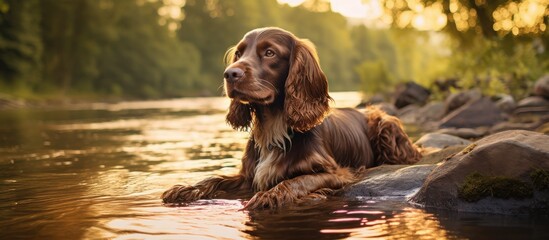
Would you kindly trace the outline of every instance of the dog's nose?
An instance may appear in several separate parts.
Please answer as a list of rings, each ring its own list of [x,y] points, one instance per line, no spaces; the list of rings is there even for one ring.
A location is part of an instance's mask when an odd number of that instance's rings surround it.
[[[229,82],[235,82],[239,80],[244,76],[244,72],[242,69],[238,68],[228,68],[224,73],[224,78]]]

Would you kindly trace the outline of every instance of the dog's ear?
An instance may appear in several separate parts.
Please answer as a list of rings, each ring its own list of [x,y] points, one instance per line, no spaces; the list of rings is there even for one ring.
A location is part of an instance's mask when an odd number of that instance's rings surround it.
[[[234,130],[238,130],[245,131],[250,127],[252,119],[252,110],[250,106],[246,104],[243,104],[235,100],[231,100],[229,110],[226,116],[226,122],[230,124]]]
[[[252,110],[250,106],[239,102],[234,100],[231,100],[228,112],[226,116],[226,122],[231,125],[233,129],[238,130],[246,130],[250,127],[252,119]],[[234,56],[237,47],[232,47],[226,51],[224,58],[224,61],[227,66],[231,64],[235,61]]]
[[[292,50],[290,58],[290,68],[285,85],[285,97],[284,104],[286,119],[290,127],[295,131],[304,132],[309,130],[322,122],[329,109],[329,102],[331,99],[328,93],[328,83],[326,77],[320,67],[317,55],[314,46],[310,41],[301,39],[295,39],[295,43]]]
[[[231,64],[235,62],[235,58],[234,60],[236,50],[236,46],[232,46],[225,52],[223,60],[225,64],[226,67]]]

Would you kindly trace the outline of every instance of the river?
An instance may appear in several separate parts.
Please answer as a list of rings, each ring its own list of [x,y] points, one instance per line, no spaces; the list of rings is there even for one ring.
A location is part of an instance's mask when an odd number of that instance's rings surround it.
[[[399,238],[442,239],[487,238],[548,238],[547,219],[541,220],[526,216],[482,215],[452,213],[416,208],[403,202],[389,199],[349,199],[333,198],[313,204],[274,211],[241,211],[242,200],[203,200],[180,207],[165,207],[158,198],[163,191],[176,183],[191,184],[212,175],[237,173],[248,133],[235,131],[225,124],[224,115],[229,102],[224,98],[186,98],[174,100],[86,104],[40,109],[16,109],[0,111],[0,227],[1,239],[251,239],[274,239]],[[357,105],[361,96],[356,93],[333,93],[337,108]]]

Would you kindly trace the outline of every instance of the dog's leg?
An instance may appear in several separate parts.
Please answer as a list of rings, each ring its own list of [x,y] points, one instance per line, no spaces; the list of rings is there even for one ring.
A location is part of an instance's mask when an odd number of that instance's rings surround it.
[[[223,176],[213,177],[203,180],[192,186],[176,185],[163,193],[162,198],[164,203],[183,203],[195,201],[199,199],[207,199],[221,196],[229,192],[235,196],[239,193],[242,194],[249,192],[249,186],[241,175],[235,176]]]
[[[357,180],[354,173],[348,168],[339,168],[331,173],[323,173],[304,175],[299,176],[281,182],[272,188],[266,191],[259,192],[252,197],[243,208],[248,210],[262,208],[275,208],[297,202],[301,199],[308,196],[312,193],[317,194],[328,194],[332,192],[326,189],[338,189]],[[316,191],[321,189],[323,191]]]

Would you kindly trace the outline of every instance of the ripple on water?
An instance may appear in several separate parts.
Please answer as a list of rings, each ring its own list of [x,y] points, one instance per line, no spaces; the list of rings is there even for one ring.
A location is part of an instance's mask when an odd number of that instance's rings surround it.
[[[176,207],[163,206],[160,199],[161,192],[175,184],[192,184],[202,179],[218,174],[234,174],[238,172],[242,155],[249,133],[233,131],[225,122],[224,113],[229,105],[226,98],[190,98],[161,101],[133,102],[106,104],[79,105],[64,109],[5,111],[0,114],[0,228],[2,238],[83,239],[231,239],[252,238],[285,239],[386,238],[413,239],[417,238],[442,239],[448,238],[501,237],[547,238],[549,220],[499,216],[471,216],[446,214],[414,208],[402,202],[389,199],[346,199],[332,198],[327,201],[312,202],[277,210],[242,211],[243,200],[204,200]],[[339,108],[353,106],[361,102],[359,93],[332,94]]]

